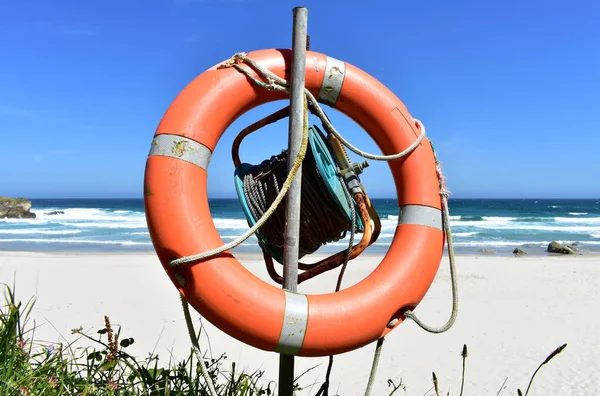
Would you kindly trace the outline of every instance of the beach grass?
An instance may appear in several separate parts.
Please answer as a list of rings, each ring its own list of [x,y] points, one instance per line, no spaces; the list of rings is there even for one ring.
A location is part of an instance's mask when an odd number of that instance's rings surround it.
[[[148,395],[157,396],[180,395],[211,395],[193,349],[184,360],[160,362],[158,356],[151,353],[144,359],[135,358],[126,352],[127,347],[135,342],[135,338],[122,336],[120,329],[114,329],[108,316],[104,317],[103,326],[93,334],[85,333],[82,328],[72,329],[73,341],[63,344],[54,344],[35,340],[35,323],[29,324],[29,316],[35,302],[33,298],[24,304],[17,300],[14,286],[4,285],[4,302],[0,307],[0,395]],[[237,371],[235,361],[230,368],[224,366],[226,355],[216,358],[203,358],[212,382],[218,395],[228,396],[277,395],[277,385],[274,381],[266,382],[263,371],[248,373]],[[527,396],[538,371],[566,348],[565,343],[552,352],[537,368],[531,377],[524,394],[520,388],[513,392],[504,392],[506,379],[496,395],[507,393]],[[462,372],[460,396],[469,394],[464,385],[468,352],[465,344],[462,350]],[[406,394],[406,388],[402,381],[396,384],[393,380],[387,379],[390,396],[401,390]],[[433,387],[425,394],[440,396],[437,376],[433,371],[432,376]],[[299,383],[301,375],[296,378],[295,389],[301,391]],[[87,345],[78,345],[86,341]]]
[[[192,350],[187,358],[177,361],[159,362],[158,356],[150,354],[144,359],[138,359],[126,353],[126,348],[135,342],[134,338],[121,336],[120,331],[112,328],[109,317],[104,316],[104,326],[94,334],[87,334],[80,328],[72,330],[73,341],[65,345],[44,343],[35,339],[35,324],[30,324],[28,318],[34,303],[33,299],[24,304],[16,299],[14,287],[4,286],[4,303],[0,305],[0,395],[150,395],[154,396],[181,395],[210,395],[208,387],[200,371],[198,362]],[[238,395],[242,396],[263,395],[275,395],[275,384],[262,381],[263,371],[256,371],[249,374],[237,371],[234,362],[229,370],[223,365],[226,355],[216,358],[204,358],[205,363],[218,395]],[[91,342],[91,346],[77,346],[86,340]]]

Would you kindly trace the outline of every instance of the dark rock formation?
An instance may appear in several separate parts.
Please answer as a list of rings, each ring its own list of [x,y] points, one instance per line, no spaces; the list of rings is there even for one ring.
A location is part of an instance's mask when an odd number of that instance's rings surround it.
[[[513,252],[514,254],[521,255],[527,254],[527,252],[519,248],[515,248]]]
[[[60,215],[64,214],[64,211],[54,211],[47,213],[47,215]]]
[[[35,213],[30,212],[31,206],[31,201],[23,198],[16,198],[0,197],[0,218],[34,218],[36,217]]]
[[[559,243],[555,241],[552,241],[548,246],[547,251],[552,253],[567,254],[575,254],[577,249],[572,246],[564,245]]]

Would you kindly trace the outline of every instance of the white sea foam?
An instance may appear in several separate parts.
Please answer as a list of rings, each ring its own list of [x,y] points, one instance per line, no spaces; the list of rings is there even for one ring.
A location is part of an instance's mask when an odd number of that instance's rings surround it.
[[[486,229],[518,230],[525,230],[548,231],[556,231],[574,233],[581,233],[600,232],[600,227],[586,226],[550,226],[542,225],[528,224],[522,223],[524,224],[498,225],[492,225],[488,224],[480,225],[473,225],[479,228]]]
[[[226,240],[232,240],[236,239],[240,237],[240,235],[220,235],[221,239]],[[254,234],[247,239],[252,239],[257,240],[257,238]]]
[[[509,217],[487,216],[483,216],[481,220],[468,220],[469,216],[467,216],[467,219],[452,222],[452,225],[457,227],[468,226],[476,227],[489,226],[501,226],[506,225],[512,222],[516,222],[520,219],[516,217]]]
[[[454,227],[476,227],[480,228],[501,227],[509,227],[509,221],[491,221],[469,221],[453,222],[451,225]]]
[[[390,231],[396,229],[398,225],[398,221],[394,222],[383,220],[381,223],[381,228],[383,232],[385,230]]]
[[[53,222],[78,221],[107,221],[114,222],[136,220],[140,221],[145,219],[145,214],[142,212],[137,212],[126,210],[111,211],[98,208],[70,208],[62,209],[50,208],[52,209],[33,210],[39,220],[45,220]],[[53,212],[62,212],[64,213],[49,214]]]
[[[497,247],[506,246],[532,246],[547,247],[550,241],[471,241],[467,242],[454,242],[454,246],[471,246],[475,247],[480,246],[499,246]],[[580,245],[584,246],[587,245],[600,245],[600,241],[578,241]],[[565,244],[570,244],[576,241],[557,241],[558,243]]]
[[[480,247],[487,246],[491,247],[514,246],[522,246],[526,245],[533,246],[546,246],[551,242],[539,241],[493,241],[487,240],[489,241],[474,241],[454,242],[454,246],[466,246],[477,247],[482,246]]]
[[[218,218],[214,218],[213,221],[216,228],[221,229],[249,229],[248,222],[244,219],[236,219]]]
[[[387,218],[381,221],[389,220],[397,222],[398,220],[398,215],[387,215]],[[461,218],[461,216],[455,215],[451,215],[450,218],[450,220],[460,220]]]
[[[14,224],[19,225],[23,224],[40,225],[48,224],[50,222],[47,220],[42,220],[38,218],[31,219],[17,218],[3,218],[5,219],[0,219],[0,224],[3,223]]]
[[[99,208],[46,208],[39,210],[34,209],[37,219],[0,219],[0,242],[10,243],[21,242],[56,244],[109,245],[130,245],[151,246],[144,211],[120,210],[110,210]],[[524,239],[535,238],[525,236],[528,230],[536,234],[544,233],[543,239],[558,240],[566,237],[588,239],[596,239],[592,241],[579,241],[584,245],[600,245],[600,217],[588,217],[588,212],[570,212],[560,217],[541,217],[534,216],[529,218],[502,216],[451,216],[456,245],[468,247],[487,246],[520,246],[545,247],[549,242],[510,240],[509,233],[514,230]],[[224,242],[238,238],[249,227],[245,218],[230,218],[219,217],[212,219]],[[389,246],[398,224],[398,214],[389,214],[381,217],[382,231],[375,246]],[[342,250],[348,246],[349,232],[344,239],[325,245],[331,249]],[[484,230],[494,230],[493,235],[506,235],[501,241],[477,236]],[[252,236],[249,240],[245,241],[241,246],[257,248],[256,237]],[[75,235],[80,234],[79,239],[60,238],[61,235]],[[355,234],[355,241],[359,241],[363,234]],[[112,240],[106,241],[96,239],[108,236]],[[64,214],[48,215],[55,211],[63,211]]]
[[[19,225],[25,224],[32,225],[45,226],[58,225],[68,227],[74,227],[78,229],[86,228],[129,229],[136,229],[147,228],[146,218],[143,212],[124,210],[111,211],[98,208],[49,208],[41,210],[33,210],[36,214],[37,218],[33,219],[9,219],[8,223]],[[56,211],[63,212],[56,214],[49,214]],[[80,231],[74,231],[71,233],[82,232]]]
[[[71,223],[65,222],[58,222],[57,224],[66,226],[70,226],[80,228],[103,228],[118,229],[122,228],[127,229],[132,229],[147,228],[146,221],[141,221],[139,222],[120,222],[122,223],[114,222],[108,222],[104,223],[100,222],[75,222]]]
[[[488,216],[482,216],[482,218],[484,221],[495,222],[499,222],[504,223],[517,220],[519,219],[516,217],[508,217]]]
[[[27,235],[34,234],[55,235],[61,235],[78,234],[82,232],[81,230],[59,230],[37,229],[12,229],[10,230],[0,230],[0,234],[6,234]]]
[[[454,242],[453,245],[456,246],[482,247],[487,246],[491,247],[496,246],[498,247],[503,246],[519,246],[523,243],[518,241],[512,242],[494,242],[490,241],[488,242]],[[372,245],[377,246],[389,246],[389,243],[377,242]],[[541,242],[536,242],[534,243],[541,246],[544,244]]]
[[[567,223],[578,223],[585,224],[583,223],[596,224],[600,224],[600,217],[584,218],[579,218],[559,217],[553,217],[554,221],[558,222]]]
[[[144,242],[112,240],[101,240],[79,239],[47,239],[25,238],[20,238],[18,239],[0,239],[0,242],[19,242],[42,243],[66,243],[71,244],[75,243],[80,244],[89,244],[112,245],[152,245],[151,242]]]
[[[456,233],[452,233],[453,236],[458,237],[468,237],[473,236],[479,234],[478,232],[460,232]]]
[[[454,242],[454,246],[470,247],[474,248],[481,247],[486,247],[490,248],[497,247],[516,247],[520,246],[525,247],[547,247],[550,242],[544,241],[484,241],[478,242],[472,241],[474,242]],[[580,246],[593,245],[600,245],[600,241],[589,241],[585,242],[580,242]],[[389,246],[389,243],[377,242],[372,245],[377,246],[383,246],[381,247]],[[573,241],[556,241],[562,243],[573,243]]]

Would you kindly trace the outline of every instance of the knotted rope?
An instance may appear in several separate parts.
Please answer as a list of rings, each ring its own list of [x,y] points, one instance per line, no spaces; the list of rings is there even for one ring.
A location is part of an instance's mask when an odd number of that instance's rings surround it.
[[[455,270],[455,257],[450,223],[450,219],[448,203],[448,199],[450,192],[446,187],[445,182],[445,178],[442,171],[441,163],[437,157],[432,144],[432,149],[434,153],[434,157],[436,162],[436,170],[440,185],[440,194],[442,198],[443,214],[443,226],[448,244],[448,251],[450,272],[452,293],[452,308],[451,315],[447,322],[442,327],[434,327],[424,324],[421,320],[417,318],[413,311],[409,310],[405,311],[404,315],[412,320],[423,329],[432,333],[441,333],[446,331],[451,328],[455,321],[458,313],[458,303],[457,282]]]
[[[419,136],[411,145],[401,152],[390,155],[377,155],[368,153],[354,146],[339,133],[327,117],[313,94],[305,86],[304,91],[304,120],[302,140],[300,150],[284,183],[278,195],[270,206],[256,223],[245,233],[235,240],[220,247],[201,253],[172,260],[168,265],[175,267],[212,257],[232,249],[242,243],[255,233],[273,214],[285,196],[293,180],[305,157],[308,144],[308,101],[313,106],[317,115],[329,132],[339,139],[342,144],[361,157],[378,161],[390,161],[405,157],[413,151],[421,142],[425,136],[425,128],[421,121],[414,119],[420,131]],[[405,311],[405,317],[412,319],[415,323],[428,332],[439,333],[447,331],[455,322],[458,312],[458,298],[454,252],[450,224],[448,201],[449,192],[446,188],[441,166],[434,149],[436,169],[440,185],[440,192],[443,211],[443,227],[448,245],[448,249],[453,303],[451,315],[447,323],[438,328],[424,324],[411,310]],[[227,61],[222,64],[219,68],[233,67],[248,77],[257,85],[271,91],[290,92],[290,85],[287,80],[278,76],[248,57],[246,53],[241,52],[235,54]],[[370,395],[383,343],[383,338],[378,341],[368,385],[365,395]],[[249,64],[266,82],[258,79],[247,69],[241,66],[239,62]],[[338,292],[347,263],[346,259],[341,271],[336,289]],[[198,344],[195,335],[192,328],[190,335],[195,348]],[[326,381],[328,387],[330,370],[329,366]],[[354,205],[352,205],[353,217],[355,222]],[[184,304],[184,313],[188,305]],[[191,322],[187,322],[189,330]],[[207,375],[204,379],[211,379]],[[190,316],[188,311],[186,319]],[[330,356],[330,366],[332,361]]]

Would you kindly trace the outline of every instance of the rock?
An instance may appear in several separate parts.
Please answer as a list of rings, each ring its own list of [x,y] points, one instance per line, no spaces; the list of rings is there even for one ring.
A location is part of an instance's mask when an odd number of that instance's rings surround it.
[[[527,254],[527,252],[519,248],[515,248],[513,252],[513,254],[522,255]]]
[[[30,212],[31,206],[31,201],[23,198],[16,198],[0,197],[0,218],[36,218],[35,213]]]
[[[64,214],[64,211],[54,211],[47,213],[47,215],[60,215]]]
[[[493,254],[497,252],[493,249],[479,249],[478,252],[482,253]]]
[[[571,246],[564,245],[559,243],[555,241],[552,241],[548,246],[547,251],[552,253],[567,254],[574,254],[576,253],[576,249]]]

